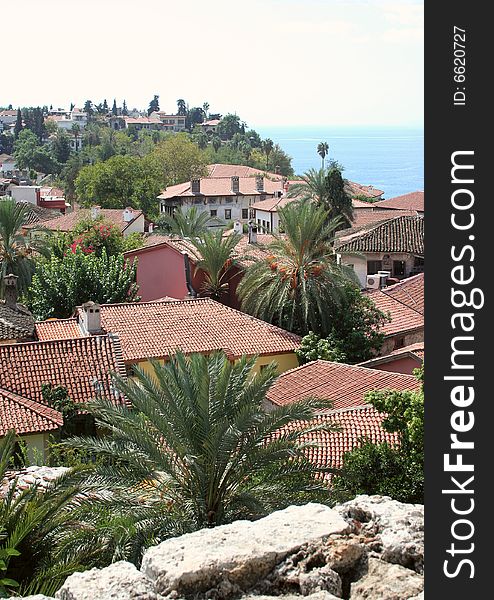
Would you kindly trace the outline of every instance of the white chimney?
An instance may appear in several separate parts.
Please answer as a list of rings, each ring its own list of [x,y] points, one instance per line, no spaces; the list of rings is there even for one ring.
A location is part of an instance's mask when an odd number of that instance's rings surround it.
[[[149,223],[148,230],[149,233],[153,233],[154,227],[154,223],[150,222],[152,223]]]
[[[100,214],[100,206],[95,206],[91,207],[91,218],[94,219],[98,218],[98,217]]]
[[[101,333],[101,322],[100,305],[91,301],[89,301],[82,305],[79,310],[80,322],[81,327],[86,334],[94,334]]]
[[[233,227],[233,231],[236,233],[243,233],[243,226],[241,222],[237,221],[235,221]]]
[[[134,217],[134,213],[132,208],[131,207],[127,207],[123,212],[123,218],[124,222],[128,222],[132,221]]]

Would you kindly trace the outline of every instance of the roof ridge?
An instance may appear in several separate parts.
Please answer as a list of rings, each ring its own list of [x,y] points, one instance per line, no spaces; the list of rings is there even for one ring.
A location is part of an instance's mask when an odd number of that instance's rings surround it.
[[[38,340],[7,344],[0,345],[0,353],[3,348],[18,348],[24,347],[30,345],[55,344],[66,343],[72,341],[76,342],[90,340],[95,340],[99,338],[109,339],[109,335],[105,333],[103,334],[92,335],[86,336],[80,336],[72,338],[58,338],[47,340]]]
[[[30,399],[20,395],[0,386],[0,396],[3,395],[27,409],[32,411],[43,417],[48,419],[58,424],[62,421],[63,423],[63,416],[61,412],[53,408],[48,405],[35,400]]]

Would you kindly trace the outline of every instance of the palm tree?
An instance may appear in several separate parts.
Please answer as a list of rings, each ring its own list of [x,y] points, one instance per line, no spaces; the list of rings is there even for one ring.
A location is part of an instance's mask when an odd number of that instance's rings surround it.
[[[274,363],[252,376],[256,357],[242,357],[236,362],[230,361],[222,351],[209,356],[176,354],[165,365],[154,361],[152,374],[138,368],[135,379],[115,378],[116,386],[130,401],[132,408],[115,405],[110,399],[96,399],[87,407],[100,427],[110,434],[106,437],[75,437],[64,442],[69,446],[83,449],[113,464],[96,467],[100,489],[137,489],[146,505],[153,507],[158,521],[178,517],[184,529],[194,530],[230,522],[238,518],[256,518],[295,502],[319,498],[323,487],[314,477],[316,469],[307,458],[301,436],[313,431],[327,430],[327,426],[314,425],[315,410],[328,407],[328,403],[320,400],[304,400],[265,412],[263,405],[266,393],[276,377]],[[291,432],[282,429],[294,421],[300,422],[300,428]]]
[[[78,139],[80,132],[80,125],[77,123],[73,123],[71,127],[71,131],[74,136],[75,142],[75,150],[77,153],[78,149]]]
[[[274,147],[274,142],[270,139],[268,138],[262,141],[262,149],[266,156],[266,170],[268,170],[269,161],[269,157]]]
[[[332,307],[344,300],[346,287],[350,281],[355,281],[355,276],[351,270],[337,264],[333,248],[334,234],[339,224],[339,219],[328,221],[328,215],[324,208],[307,201],[296,201],[278,210],[284,234],[275,234],[275,239],[268,247],[270,253],[265,260],[258,260],[248,268],[237,290],[242,303],[242,309],[259,318],[286,328],[304,336],[311,331],[321,335],[328,335],[332,326]]]
[[[327,142],[320,142],[317,147],[317,151],[320,156],[321,156],[322,160],[322,168],[324,171],[325,165],[325,158],[328,153],[329,149],[329,146]]]
[[[333,163],[328,170],[322,169],[310,169],[304,174],[300,183],[292,184],[287,193],[288,197],[297,198],[304,201],[312,201],[318,206],[324,207],[328,214],[329,220],[337,218],[340,218],[339,229],[351,226],[353,219],[353,211],[352,200],[345,191],[344,182],[341,173],[342,168],[337,163]]]
[[[220,137],[216,135],[214,135],[211,142],[216,153],[222,145]]]
[[[183,207],[174,211],[172,215],[165,215],[160,218],[157,223],[158,227],[164,230],[171,235],[184,238],[194,238],[202,236],[207,231],[207,225],[210,220],[210,216],[207,212],[198,210],[195,205],[187,209]]]
[[[17,203],[13,200],[0,200],[0,295],[3,295],[3,278],[10,273],[18,276],[18,291],[23,294],[29,287],[35,268],[35,255],[49,256],[48,243],[46,237],[36,237],[36,233],[42,229],[32,229],[30,240],[22,232],[23,226],[27,224],[30,212],[29,204],[23,203]]]
[[[205,273],[205,280],[202,291],[206,295],[218,300],[227,292],[232,268],[235,264],[234,251],[242,237],[241,234],[233,233],[229,235],[223,235],[223,230],[219,229],[215,231],[206,231],[201,237],[195,238],[192,242],[196,251],[196,266]]]
[[[208,115],[208,113],[210,106],[208,102],[204,102],[202,107],[204,114],[204,121],[207,121]]]

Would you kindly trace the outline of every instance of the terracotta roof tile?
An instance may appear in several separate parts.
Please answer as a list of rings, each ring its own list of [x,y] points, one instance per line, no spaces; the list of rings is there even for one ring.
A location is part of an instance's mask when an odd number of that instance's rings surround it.
[[[379,309],[391,315],[391,321],[385,324],[382,331],[386,336],[394,335],[404,332],[424,327],[424,275],[420,274],[401,281],[397,284],[378,290],[369,290],[365,292]]]
[[[336,411],[323,415],[318,416],[312,424],[331,424],[336,426],[341,430],[336,432],[328,432],[320,431],[305,435],[300,438],[300,442],[309,442],[315,445],[307,449],[307,456],[316,467],[338,468],[342,467],[344,454],[360,445],[362,437],[376,444],[386,442],[392,445],[399,443],[397,434],[390,434],[383,430],[382,421],[385,415],[377,411],[374,407],[368,405],[364,407],[354,407]],[[295,431],[307,424],[295,421],[280,431]]]
[[[282,182],[280,179],[273,181],[264,176],[264,192],[259,192],[256,188],[256,178],[251,175],[246,177],[239,177],[239,193],[233,193],[232,186],[231,177],[211,177],[201,178],[200,183],[200,193],[194,195],[191,191],[191,182],[170,186],[163,191],[158,197],[160,199],[170,199],[180,197],[192,198],[203,196],[223,196],[254,195],[258,196],[267,195],[271,195],[282,189]]]
[[[243,354],[252,355],[259,354],[264,355],[293,352],[298,347],[301,340],[298,336],[207,298],[191,300],[101,305],[101,323],[104,330],[118,335],[121,342],[123,357],[126,362],[142,361],[150,358],[166,358],[180,349],[186,353],[202,352],[206,353],[221,349],[230,351],[233,356],[239,357]]]
[[[377,202],[373,205],[378,208],[389,209],[403,209],[424,212],[424,191],[417,191]]]
[[[45,432],[55,430],[63,425],[63,418],[61,413],[47,406],[20,396],[9,391],[0,388],[0,437],[3,437],[8,431],[13,429],[19,435]]]
[[[275,405],[285,405],[301,399],[312,397],[330,400],[333,404],[331,410],[365,405],[365,393],[375,390],[391,389],[404,390],[416,390],[420,386],[414,376],[375,370],[353,365],[317,360],[286,372],[279,376],[267,394],[267,399]]]
[[[398,360],[399,359],[411,356],[417,359],[417,363],[423,363],[424,359],[424,342],[419,342],[394,350],[387,355],[381,356],[359,363],[359,366],[362,366],[372,368],[377,365]]]
[[[396,210],[356,210],[354,213],[354,218],[352,227],[360,227],[388,220],[388,219],[395,218],[399,216],[416,216],[416,211]]]
[[[65,387],[71,400],[77,403],[90,401],[98,393],[115,398],[114,390],[111,380],[111,372],[125,373],[125,368],[119,356],[119,341],[115,337],[106,335],[73,339],[31,342],[6,345],[0,345],[0,379],[2,388],[33,401],[43,402],[41,387],[45,382]]]
[[[381,197],[383,195],[384,191],[378,189],[371,186],[367,186],[353,182],[345,179],[345,185],[347,193],[353,198],[357,198],[359,196],[363,196],[374,199]]]
[[[341,233],[337,240],[335,245],[337,252],[345,253],[358,252],[367,253],[371,252],[408,253],[420,256],[424,256],[424,219],[420,216],[401,216],[396,218],[392,218],[382,222],[374,223],[356,230],[346,230]]]
[[[73,318],[67,319],[53,319],[35,323],[35,330],[37,338],[41,341],[48,340],[66,339],[84,337],[82,332],[78,324],[77,319]]]
[[[91,218],[91,209],[77,209],[71,212],[43,222],[43,227],[55,231],[72,231],[81,220]],[[134,219],[129,222],[124,221],[123,216],[123,210],[119,209],[100,209],[99,214],[105,219],[111,222],[123,231],[140,216],[142,215],[142,211],[138,210],[134,210]]]
[[[32,339],[34,332],[34,319],[31,313],[22,305],[18,304],[13,308],[5,304],[5,301],[0,300],[0,340],[23,340]]]

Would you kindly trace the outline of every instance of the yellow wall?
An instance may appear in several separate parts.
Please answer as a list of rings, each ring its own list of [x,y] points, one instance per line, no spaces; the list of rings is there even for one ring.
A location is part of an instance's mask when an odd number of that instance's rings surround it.
[[[285,354],[263,355],[259,356],[254,367],[254,372],[258,372],[263,365],[267,365],[274,361],[278,366],[277,372],[280,374],[288,370],[298,367],[298,360],[294,352],[290,352]],[[137,366],[144,370],[148,374],[152,374],[153,370],[150,361],[143,361],[135,364]]]
[[[28,460],[30,465],[42,465],[46,464],[47,458],[47,453],[49,434],[47,433],[40,434],[36,434],[18,437],[26,444]]]

